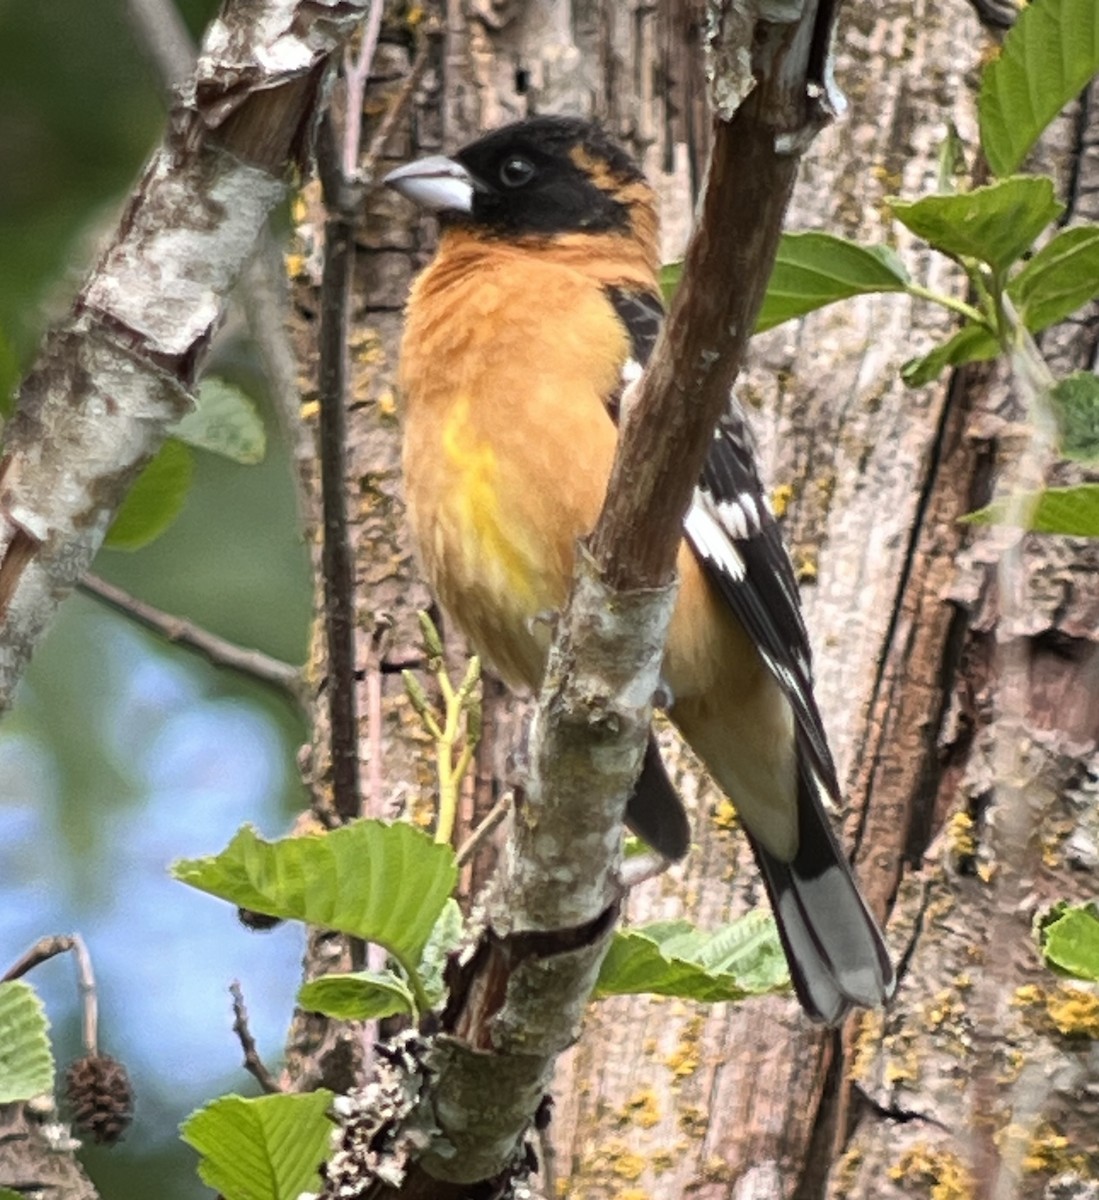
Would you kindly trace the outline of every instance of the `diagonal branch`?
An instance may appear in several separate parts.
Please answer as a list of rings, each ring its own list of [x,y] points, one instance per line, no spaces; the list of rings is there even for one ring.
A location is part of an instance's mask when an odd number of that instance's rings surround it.
[[[196,651],[214,665],[228,668],[242,673],[287,693],[303,710],[307,704],[301,669],[259,651],[237,645],[186,619],[164,611],[138,598],[89,571],[78,584],[78,589],[169,641]]]
[[[451,1000],[431,1053],[431,1109],[442,1130],[398,1189],[375,1186],[370,1195],[472,1197],[475,1181],[506,1175],[519,1158],[519,1147],[561,1051],[573,1041],[618,915],[622,815],[627,795],[640,769],[674,596],[673,571],[683,520],[712,433],[740,365],[766,283],[801,152],[826,118],[825,56],[833,20],[832,5],[806,3],[800,16],[757,18],[729,0],[710,0],[715,145],[700,220],[687,253],[685,280],[622,437],[603,512],[586,552],[579,553],[574,590],[555,637],[534,727],[530,780],[517,808],[505,874],[490,909],[490,928],[452,981]],[[737,74],[750,46],[753,54],[750,75]]]
[[[270,211],[284,198],[291,170],[306,161],[313,117],[331,56],[343,48],[365,13],[367,0],[347,0],[335,6],[264,0],[258,3],[229,2],[211,26],[193,78],[124,213],[115,234],[75,301],[67,321],[48,336],[36,365],[22,387],[0,462],[0,709],[4,708],[58,606],[87,569],[126,491],[163,442],[169,426],[190,408],[189,391],[222,314],[228,293],[249,258]]]

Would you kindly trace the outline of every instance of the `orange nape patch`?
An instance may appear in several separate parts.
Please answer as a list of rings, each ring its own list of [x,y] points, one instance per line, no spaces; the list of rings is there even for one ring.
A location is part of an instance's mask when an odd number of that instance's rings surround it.
[[[630,234],[655,272],[659,267],[659,223],[656,194],[644,178],[631,178],[617,175],[606,161],[590,154],[581,145],[570,150],[569,155],[574,164],[585,173],[594,185],[611,196],[629,211]]]

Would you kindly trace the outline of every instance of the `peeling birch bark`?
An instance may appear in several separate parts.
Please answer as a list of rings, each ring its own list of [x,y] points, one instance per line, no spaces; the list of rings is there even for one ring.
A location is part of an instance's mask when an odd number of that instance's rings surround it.
[[[209,28],[194,78],[172,115],[164,142],[147,167],[109,244],[75,301],[68,322],[48,336],[38,361],[19,393],[15,415],[6,430],[0,479],[0,710],[9,705],[16,684],[57,607],[89,565],[125,493],[191,403],[189,394],[234,281],[246,264],[271,210],[285,195],[287,170],[305,162],[313,116],[330,55],[354,33],[367,0],[268,0],[259,4],[230,3]]]

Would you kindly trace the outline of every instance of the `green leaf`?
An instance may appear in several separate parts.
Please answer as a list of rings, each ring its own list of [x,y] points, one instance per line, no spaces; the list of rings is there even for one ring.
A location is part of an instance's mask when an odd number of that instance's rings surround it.
[[[985,361],[995,358],[999,352],[998,342],[985,328],[968,322],[950,338],[924,356],[908,360],[901,366],[901,376],[906,384],[915,388],[936,380],[948,366],[955,366],[974,361]]]
[[[0,1104],[20,1102],[54,1089],[54,1064],[48,1036],[49,1025],[42,1003],[33,987],[21,980],[0,983]]]
[[[0,1200],[26,1200],[26,1196],[5,1187],[0,1187]]]
[[[448,898],[424,948],[419,966],[419,973],[423,981],[425,990],[433,1007],[439,1005],[445,997],[447,992],[444,976],[448,956],[458,947],[464,935],[464,922],[461,909],[456,900]]]
[[[256,406],[244,392],[224,379],[213,377],[201,381],[196,398],[196,408],[178,422],[172,431],[174,436],[192,446],[215,453],[245,465],[253,465],[263,460],[266,452],[266,431]]]
[[[981,141],[987,159],[994,173],[1002,177],[1016,170],[1040,134],[1070,99],[1081,92],[1099,68],[1099,7],[1094,0],[1045,0],[1022,7],[1014,27],[1006,36],[999,57],[984,70],[978,104]]]
[[[1059,429],[1059,450],[1067,458],[1090,461],[1099,459],[1099,377],[1090,372],[1081,370],[1058,381],[1050,393],[1050,399]]]
[[[670,306],[681,281],[684,264],[680,261],[662,266],[659,273],[659,281],[664,303],[666,307]]]
[[[1099,537],[1099,484],[1082,484],[1077,486],[1049,488],[1036,492],[1028,492],[1008,501],[1001,501],[964,516],[963,521],[979,524],[1003,523],[1011,510],[1022,507],[1027,514],[1026,529],[1035,532],[1082,537]]]
[[[1099,982],[1099,914],[1093,904],[1065,908],[1061,915],[1042,931],[1043,952],[1046,959],[1057,967],[1077,978]]]
[[[1063,230],[1051,239],[1009,282],[1007,290],[1027,327],[1035,333],[1071,314],[1099,293],[1099,226],[1084,226]]]
[[[885,246],[864,246],[829,234],[809,232],[784,234],[780,242],[774,267],[756,326],[757,333],[824,306],[859,294],[903,291],[909,281],[905,268],[892,250]]]
[[[333,1126],[327,1115],[334,1094],[321,1090],[309,1093],[272,1095],[249,1099],[234,1095],[223,1096],[189,1116],[181,1128],[181,1137],[200,1154],[199,1175],[206,1184],[228,1200],[296,1200],[304,1192],[320,1191],[319,1167],[328,1155]]]
[[[190,450],[179,441],[169,438],[139,476],[122,503],[106,535],[104,545],[112,549],[136,550],[150,543],[168,528],[181,512],[192,482],[193,462]]]
[[[697,929],[685,921],[664,922],[617,932],[601,970],[596,989],[596,996],[647,993],[711,1002],[741,999],[749,995],[779,990],[789,985],[788,971],[771,914],[758,910],[710,934]]]
[[[891,196],[889,203],[896,219],[932,246],[953,257],[982,260],[998,270],[1008,267],[1030,248],[1038,234],[1063,211],[1063,205],[1055,198],[1053,181],[1046,177],[1016,176],[964,193],[926,196],[912,202]]]
[[[397,976],[388,972],[379,973],[365,971],[345,974],[331,974],[308,981],[298,990],[297,1005],[306,1012],[317,1012],[342,1020],[366,1020],[379,1019],[400,1013],[414,1014],[416,1010],[415,1001],[407,985]]]
[[[238,906],[347,933],[385,947],[407,967],[418,965],[425,945],[458,878],[452,848],[434,843],[426,833],[408,824],[365,819],[325,834],[265,841],[248,825],[239,830],[227,848],[218,856],[177,862],[172,868],[175,878]]]

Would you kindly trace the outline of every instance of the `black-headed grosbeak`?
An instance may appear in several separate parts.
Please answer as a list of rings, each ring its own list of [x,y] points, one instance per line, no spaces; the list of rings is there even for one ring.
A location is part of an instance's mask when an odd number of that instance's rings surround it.
[[[662,322],[655,197],[635,162],[595,124],[547,115],[490,132],[450,158],[435,156],[396,169],[385,182],[440,217],[438,254],[412,285],[400,361],[406,499],[424,570],[439,599],[485,660],[514,688],[539,688],[551,635],[543,614],[563,608],[570,587],[576,542],[596,524],[615,451],[617,410],[625,385],[640,374]],[[664,661],[671,719],[734,804],[751,841],[770,894],[798,996],[809,1014],[834,1024],[853,1005],[881,1005],[894,989],[893,965],[830,827],[821,798],[839,802],[839,784],[812,689],[810,652],[792,567],[759,479],[747,425],[734,403],[717,430],[690,512],[678,558],[680,585]],[[626,813],[631,827],[665,856],[682,857],[690,840],[686,818],[651,738],[642,774]]]

